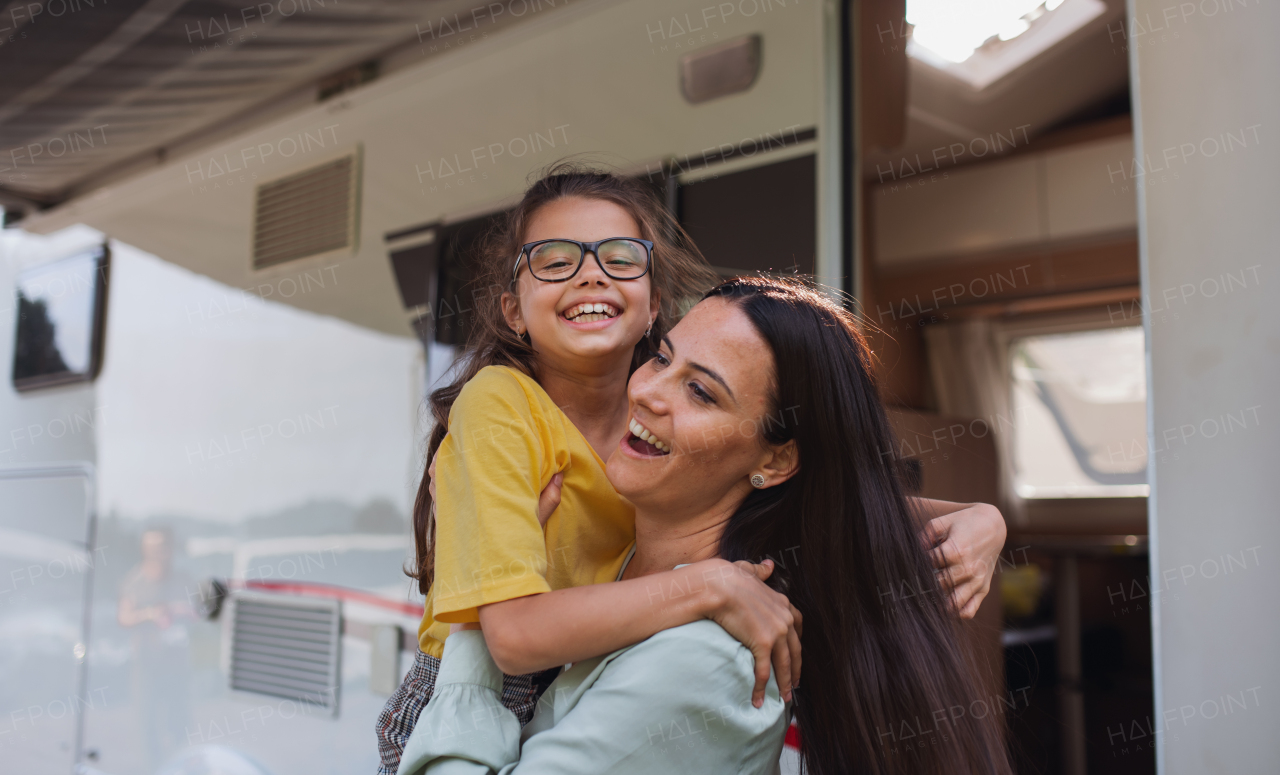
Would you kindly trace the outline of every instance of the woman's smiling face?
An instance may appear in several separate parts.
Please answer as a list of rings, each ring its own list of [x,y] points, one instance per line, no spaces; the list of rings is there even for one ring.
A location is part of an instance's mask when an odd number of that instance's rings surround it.
[[[765,418],[770,410],[775,361],[767,344],[738,306],[714,296],[697,304],[664,340],[658,356],[635,371],[629,382],[630,431],[608,460],[607,475],[617,491],[643,509],[673,513],[701,513],[720,505],[733,509],[751,490],[750,475],[761,473],[769,487],[787,479],[795,470],[794,444],[775,450],[761,439],[761,422],[782,422],[786,418]]]
[[[604,273],[593,255],[587,254],[577,274],[566,282],[548,283],[533,278],[525,261],[521,265],[515,293],[504,294],[503,305],[508,324],[516,331],[527,331],[540,360],[550,358],[567,366],[576,361],[578,370],[593,371],[592,361],[599,361],[599,368],[615,368],[614,360],[628,359],[658,311],[658,299],[651,297],[651,274],[632,280],[614,280]],[[642,238],[638,223],[622,206],[604,200],[569,197],[543,205],[528,220],[522,243],[561,238],[590,242],[613,237]],[[593,305],[601,305],[601,312],[595,312]]]

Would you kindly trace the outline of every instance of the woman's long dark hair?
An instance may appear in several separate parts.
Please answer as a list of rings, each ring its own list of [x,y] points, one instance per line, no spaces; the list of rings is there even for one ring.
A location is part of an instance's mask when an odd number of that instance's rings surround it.
[[[936,579],[896,474],[893,437],[872,376],[872,358],[851,314],[819,292],[797,280],[739,278],[719,285],[707,294],[737,304],[770,347],[776,364],[771,413],[761,424],[763,441],[773,444],[797,443],[801,470],[785,484],[752,492],[726,525],[719,554],[727,560],[776,558],[779,581],[803,617],[804,674],[795,694],[804,770],[819,775],[870,774],[1011,773],[1002,733],[1003,721],[997,702],[983,686],[964,649],[957,622]]]
[[[478,248],[468,258],[476,269],[471,283],[473,312],[467,343],[454,381],[429,396],[434,426],[429,438],[422,475],[413,510],[415,562],[405,573],[416,580],[419,590],[426,595],[434,578],[433,523],[427,468],[447,433],[450,409],[465,384],[487,365],[504,365],[537,379],[537,365],[533,346],[508,328],[500,307],[501,291],[515,290],[511,272],[529,220],[543,206],[562,199],[574,197],[612,202],[628,212],[640,227],[641,237],[654,243],[651,271],[651,292],[660,299],[660,310],[649,335],[636,344],[631,365],[632,371],[652,357],[657,344],[686,308],[719,279],[653,188],[638,179],[626,177],[573,160],[561,160],[541,172],[515,208],[507,213],[480,241]]]

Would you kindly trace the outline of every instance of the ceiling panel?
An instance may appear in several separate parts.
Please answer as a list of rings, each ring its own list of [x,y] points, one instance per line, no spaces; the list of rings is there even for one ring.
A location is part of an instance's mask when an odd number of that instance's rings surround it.
[[[0,7],[0,148],[0,203],[46,207],[93,188],[105,175],[150,157],[163,159],[167,150],[231,121],[243,122],[284,96],[315,88],[322,78],[418,41],[418,30],[476,5],[474,0],[395,1],[386,0],[282,0],[222,2],[196,0],[15,0]]]

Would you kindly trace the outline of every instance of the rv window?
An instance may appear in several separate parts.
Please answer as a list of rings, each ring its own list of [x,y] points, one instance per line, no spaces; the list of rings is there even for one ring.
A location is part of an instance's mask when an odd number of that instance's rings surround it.
[[[810,155],[681,185],[679,198],[681,222],[712,265],[726,276],[760,271],[813,273],[816,248],[816,175],[815,156]]]
[[[477,256],[475,252],[481,240],[506,212],[501,212],[443,226],[438,233],[439,247],[438,291],[430,313],[433,318],[436,343],[450,345],[465,345],[475,299],[486,291],[477,285]]]
[[[101,359],[107,259],[107,247],[102,247],[67,259],[26,270],[19,275],[16,285],[16,330],[12,378],[15,388],[19,391],[54,385],[91,380],[98,374]]]
[[[1147,495],[1146,386],[1144,360],[1144,335],[1140,326],[1115,329],[1026,337],[1012,341],[1012,398],[1017,492],[1024,498],[1124,497]]]
[[[413,327],[424,347],[429,349],[429,344],[434,335],[433,316],[432,312],[438,279],[438,241],[433,241],[404,249],[391,251],[390,257],[404,309],[424,307],[428,310],[413,321]]]

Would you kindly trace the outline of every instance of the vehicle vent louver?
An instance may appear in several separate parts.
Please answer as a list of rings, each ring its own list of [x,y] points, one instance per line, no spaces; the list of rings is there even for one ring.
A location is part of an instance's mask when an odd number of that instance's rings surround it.
[[[236,596],[231,642],[230,687],[234,689],[290,699],[337,713],[341,657],[341,602],[335,600],[241,593]]]
[[[354,152],[294,174],[258,186],[255,199],[253,254],[254,269],[261,269],[289,261],[339,250],[355,248],[359,201],[359,154]]]

